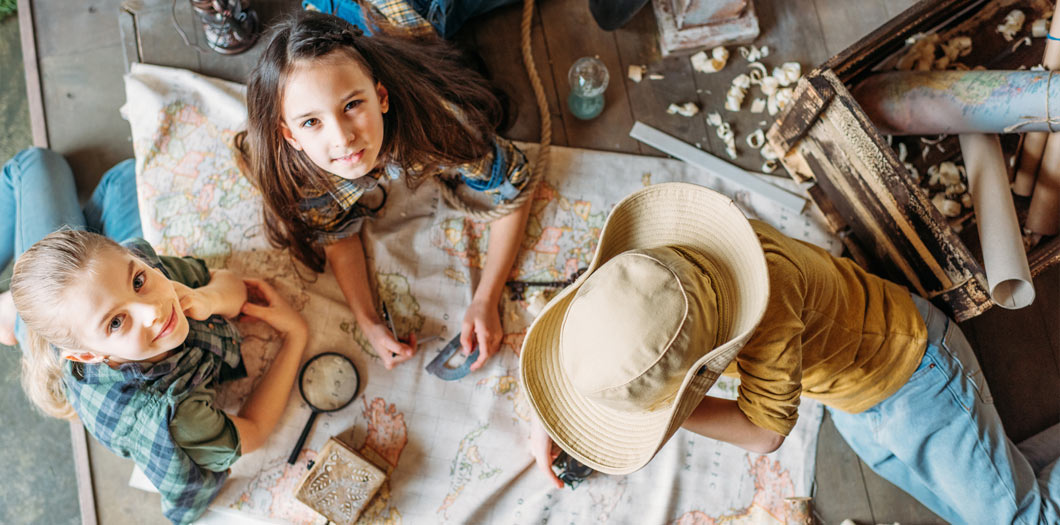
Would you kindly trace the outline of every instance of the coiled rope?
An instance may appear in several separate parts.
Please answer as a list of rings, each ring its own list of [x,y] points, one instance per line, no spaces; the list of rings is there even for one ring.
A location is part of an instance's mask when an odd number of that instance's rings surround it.
[[[544,89],[536,68],[531,47],[531,27],[535,0],[524,0],[521,27],[521,48],[524,65],[536,99],[541,124],[540,145],[534,162],[531,169],[530,178],[526,185],[514,199],[486,209],[470,204],[463,199],[452,186],[444,183],[440,184],[442,195],[447,204],[472,219],[487,222],[507,215],[519,208],[534,196],[537,185],[547,172],[549,160],[549,150],[551,143],[551,120],[548,102],[545,96]]]

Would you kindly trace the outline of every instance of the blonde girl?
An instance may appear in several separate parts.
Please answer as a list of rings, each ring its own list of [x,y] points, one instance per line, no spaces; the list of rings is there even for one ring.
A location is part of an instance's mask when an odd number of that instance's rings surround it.
[[[147,242],[135,237],[140,231],[132,162],[121,163],[106,174],[85,209],[78,206],[73,176],[64,159],[53,152],[35,148],[21,152],[5,165],[0,180],[0,212],[10,214],[12,227],[0,233],[0,256],[16,257],[10,292],[0,295],[0,337],[10,343],[12,334],[23,350],[22,381],[28,396],[45,414],[60,418],[79,418],[91,435],[116,454],[133,459],[161,493],[163,512],[173,523],[188,523],[200,516],[226,479],[229,466],[243,455],[263,446],[284,408],[308,337],[304,320],[266,282],[242,278],[226,270],[209,271],[200,259],[158,256]],[[244,376],[238,331],[226,320],[242,313],[267,322],[283,336],[284,344],[270,368],[237,415],[226,414],[213,404],[215,385],[221,381]],[[107,236],[126,239],[121,245]]]
[[[416,343],[396,340],[373,306],[360,230],[363,221],[385,204],[385,190],[377,181],[384,177],[416,184],[425,177],[440,174],[492,195],[498,203],[515,199],[530,179],[526,158],[513,144],[495,134],[503,109],[483,77],[463,66],[453,49],[437,38],[413,39],[401,35],[378,33],[368,37],[339,17],[306,11],[274,27],[267,46],[249,80],[247,98],[249,117],[246,139],[241,142],[252,179],[264,196],[265,222],[270,240],[319,273],[329,264],[360,327],[388,369],[412,357]],[[530,200],[515,211],[491,222],[486,265],[462,323],[461,340],[465,355],[477,344],[481,354],[470,369],[477,370],[499,347],[502,336],[497,304],[521,242]]]

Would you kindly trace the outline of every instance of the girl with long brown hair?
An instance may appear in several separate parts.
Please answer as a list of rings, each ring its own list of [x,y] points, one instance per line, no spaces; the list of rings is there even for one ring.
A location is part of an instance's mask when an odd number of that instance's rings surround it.
[[[318,273],[329,263],[361,329],[388,369],[414,356],[415,338],[406,343],[396,340],[374,309],[360,233],[362,222],[374,213],[366,197],[384,193],[379,178],[402,179],[412,186],[431,176],[442,175],[494,196],[496,202],[512,201],[529,181],[529,167],[523,152],[495,132],[504,112],[484,77],[465,67],[458,52],[436,37],[414,38],[396,31],[380,31],[369,37],[339,17],[306,11],[273,27],[267,46],[248,82],[248,131],[240,141],[251,179],[263,195],[266,230],[272,244],[289,249],[297,259]],[[499,347],[502,335],[498,310],[499,297],[522,240],[530,200],[491,224],[485,269],[463,320],[461,342],[466,355],[477,344],[480,356],[471,368],[477,370]]]

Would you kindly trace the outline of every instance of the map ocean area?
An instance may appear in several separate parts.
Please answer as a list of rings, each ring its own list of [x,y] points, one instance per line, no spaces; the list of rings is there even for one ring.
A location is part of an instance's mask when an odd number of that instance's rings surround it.
[[[412,189],[400,181],[387,181],[388,205],[361,230],[376,297],[387,302],[398,335],[440,336],[409,361],[388,372],[358,328],[330,271],[316,275],[267,245],[261,223],[260,197],[237,169],[231,139],[245,121],[241,87],[180,70],[136,64],[126,80],[128,102],[125,111],[132,125],[145,237],[164,254],[201,256],[211,263],[270,281],[306,317],[312,335],[305,359],[325,350],[349,355],[359,369],[364,387],[350,407],[320,416],[295,466],[284,462],[310,412],[296,391],[265,448],[240,458],[208,515],[229,521],[234,515],[264,522],[323,523],[323,519],[295,500],[292,490],[328,437],[340,434],[357,451],[387,472],[389,479],[362,517],[362,523],[594,523],[598,522],[725,523],[766,516],[782,524],[782,497],[809,494],[821,407],[804,400],[796,428],[779,451],[764,457],[680,430],[646,468],[624,477],[594,474],[575,489],[554,490],[534,465],[527,447],[531,412],[518,381],[518,351],[533,316],[527,311],[530,298],[502,297],[503,348],[480,370],[458,381],[444,382],[423,369],[458,330],[481,272],[489,234],[487,226],[466,219],[444,205],[433,180]],[[768,201],[730,187],[709,173],[674,160],[553,147],[550,158],[551,170],[534,195],[526,236],[512,277],[532,281],[562,281],[589,263],[608,211],[622,197],[645,184],[687,180],[728,194],[751,216],[759,217],[789,234],[837,251],[841,248],[813,215],[793,215]],[[236,411],[274,357],[281,341],[262,323],[240,322],[249,377],[223,386],[218,404]],[[735,385],[724,380],[711,393],[735,393]],[[537,152],[533,145],[522,145],[531,160]]]

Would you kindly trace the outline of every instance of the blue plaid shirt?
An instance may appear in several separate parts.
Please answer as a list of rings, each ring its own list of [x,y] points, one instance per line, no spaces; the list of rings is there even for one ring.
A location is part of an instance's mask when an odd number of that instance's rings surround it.
[[[227,472],[214,472],[201,468],[174,442],[168,426],[179,404],[197,387],[246,375],[239,350],[241,338],[234,326],[219,315],[204,321],[189,320],[190,330],[187,339],[164,360],[156,363],[127,362],[116,370],[103,363],[88,364],[68,362],[63,370],[66,396],[90,434],[106,447],[120,456],[133,459],[161,494],[163,514],[175,524],[189,523],[200,517],[217,494],[227,476]],[[192,258],[159,257],[148,243],[136,238],[123,244],[135,255],[162,272],[169,278],[195,288],[210,282],[209,273],[203,261]]]
[[[406,0],[366,0],[368,5],[375,10],[376,19],[382,18],[385,22],[395,27],[404,29],[414,36],[421,36],[433,32],[435,28]],[[303,0],[302,5],[304,9],[332,14],[344,19],[352,25],[362,30],[365,34],[370,36],[379,30],[365,14],[361,5],[357,0]]]

